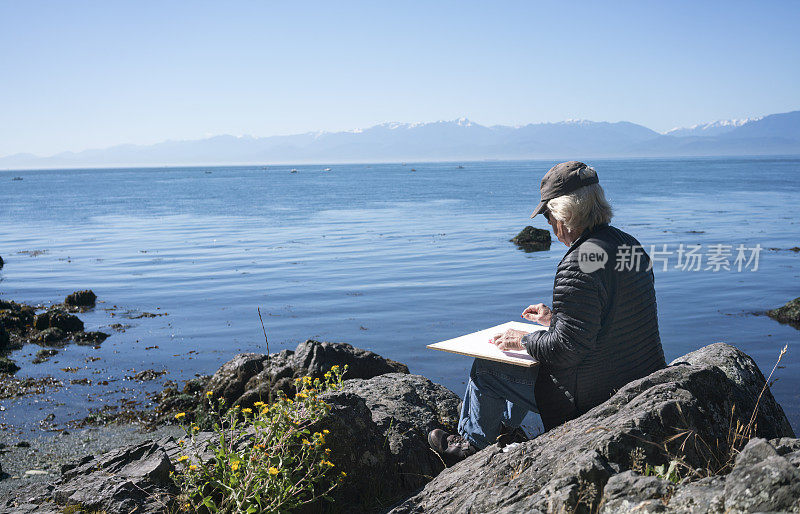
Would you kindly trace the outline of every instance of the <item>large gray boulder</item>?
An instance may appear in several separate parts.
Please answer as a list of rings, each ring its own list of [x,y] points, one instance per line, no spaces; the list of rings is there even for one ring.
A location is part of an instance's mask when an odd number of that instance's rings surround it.
[[[97,457],[88,456],[75,463],[63,466],[61,477],[52,484],[33,487],[30,492],[24,491],[7,500],[5,505],[0,507],[0,513],[12,512],[102,512],[110,514],[145,513],[158,513],[172,511],[178,491],[169,474],[175,469],[163,447],[151,441],[123,447]]]
[[[683,357],[668,367],[625,386],[607,401],[581,416],[515,448],[491,446],[438,475],[424,489],[395,509],[394,513],[451,512],[538,512],[569,511],[588,512],[598,508],[610,482],[609,501],[625,501],[619,492],[627,487],[641,491],[642,501],[650,501],[664,493],[666,485],[628,475],[617,476],[633,467],[637,454],[651,465],[667,464],[669,453],[680,454],[692,468],[722,468],[736,456],[725,445],[732,421],[748,422],[765,380],[752,359],[732,346],[718,343]],[[754,435],[765,439],[795,436],[781,408],[767,389],[760,401]]]
[[[325,401],[332,405],[332,412],[319,426],[330,430],[327,442],[332,450],[331,461],[348,473],[347,479],[334,491],[334,498],[343,505],[350,505],[352,512],[383,508],[416,490],[444,469],[443,461],[428,447],[427,433],[436,428],[455,430],[458,420],[459,397],[448,389],[421,376],[399,373],[390,373],[367,379],[346,380],[341,390],[324,394]]]

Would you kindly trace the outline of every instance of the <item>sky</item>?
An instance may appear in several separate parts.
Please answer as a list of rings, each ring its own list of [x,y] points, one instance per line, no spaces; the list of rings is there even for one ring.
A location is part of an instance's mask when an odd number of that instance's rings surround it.
[[[676,1],[539,2],[409,1],[322,2],[286,1],[72,1],[0,0],[0,156],[26,152],[42,155],[129,143],[148,144],[170,139],[195,139],[221,134],[265,136],[362,128],[389,121],[411,122],[455,119],[464,116],[483,125],[511,125],[579,119],[636,122],[658,131],[722,119],[750,117],[800,109],[800,2]]]

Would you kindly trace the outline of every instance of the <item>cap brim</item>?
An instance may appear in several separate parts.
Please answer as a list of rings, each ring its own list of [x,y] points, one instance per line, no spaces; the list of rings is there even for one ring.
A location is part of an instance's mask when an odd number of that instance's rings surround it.
[[[547,201],[540,201],[533,213],[532,213],[530,217],[533,218],[544,211],[546,209]]]

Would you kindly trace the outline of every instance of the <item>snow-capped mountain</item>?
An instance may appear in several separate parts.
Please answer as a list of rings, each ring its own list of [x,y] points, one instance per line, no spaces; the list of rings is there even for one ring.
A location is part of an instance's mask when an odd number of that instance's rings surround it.
[[[700,136],[698,137],[716,136],[730,131],[745,124],[763,119],[763,117],[757,117],[753,118],[736,119],[724,120],[720,120],[703,124],[697,124],[690,127],[677,127],[665,132],[665,135],[679,137]]]
[[[268,163],[317,163],[505,159],[579,159],[601,157],[632,157],[800,154],[800,110],[745,120],[732,120],[673,130],[663,135],[643,126],[628,122],[597,122],[586,120],[571,120],[555,123],[541,123],[518,126],[484,126],[464,118],[448,121],[405,123],[384,123],[367,128],[338,132],[312,132],[294,135],[265,137],[223,135],[197,140],[164,142],[152,145],[123,145],[79,152],[66,152],[48,157],[20,154],[0,157],[0,169],[24,168],[147,165],[190,165]]]

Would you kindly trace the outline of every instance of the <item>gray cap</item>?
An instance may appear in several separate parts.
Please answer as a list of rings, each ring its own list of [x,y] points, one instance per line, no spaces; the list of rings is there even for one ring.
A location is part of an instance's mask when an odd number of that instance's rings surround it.
[[[544,211],[549,200],[568,194],[584,186],[598,183],[599,179],[594,169],[583,163],[578,161],[568,161],[553,166],[545,175],[542,179],[540,187],[541,200],[530,218],[532,218]]]

